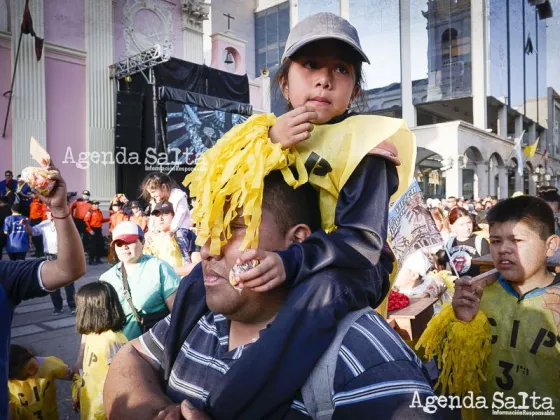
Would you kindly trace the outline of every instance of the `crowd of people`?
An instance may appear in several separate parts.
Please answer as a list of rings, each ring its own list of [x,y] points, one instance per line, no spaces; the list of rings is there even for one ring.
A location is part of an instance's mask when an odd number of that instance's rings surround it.
[[[279,118],[258,114],[228,133],[204,155],[184,182],[194,203],[190,209],[187,193],[166,174],[149,174],[140,187],[140,201],[131,201],[123,194],[116,194],[105,214],[88,190],[70,204],[63,176],[55,173],[56,187],[49,197],[23,190],[7,170],[0,186],[0,206],[6,251],[12,261],[0,261],[0,419],[58,418],[55,381],[72,380],[72,402],[81,419],[292,419],[441,418],[445,415],[487,418],[493,409],[492,399],[497,392],[513,398],[524,392],[535,391],[543,404],[532,409],[553,413],[560,400],[557,388],[559,376],[560,278],[547,266],[560,245],[557,218],[560,196],[554,188],[540,189],[538,198],[520,194],[508,199],[430,199],[426,202],[443,242],[439,248],[412,251],[404,261],[395,261],[387,236],[389,202],[407,189],[413,173],[414,136],[398,119],[354,114],[351,106],[362,88],[362,65],[369,62],[354,27],[338,16],[321,12],[301,21],[291,30],[276,81],[291,109]],[[37,355],[24,347],[8,344],[14,307],[22,300],[51,294],[55,315],[63,311],[61,288],[65,288],[68,307],[76,317],[76,331],[82,336],[77,361],[72,365],[51,355]],[[406,339],[397,325],[388,322],[383,304],[399,293],[412,298],[438,297],[436,313],[419,340]],[[433,404],[455,395],[463,398],[469,391],[488,399],[490,406],[455,410]],[[84,274],[88,265],[102,264],[106,255],[110,266],[99,278],[75,291],[72,283]],[[488,255],[498,271],[482,276],[476,259]],[[26,260],[31,238],[38,256],[45,258]],[[102,231],[107,223],[107,242]]]

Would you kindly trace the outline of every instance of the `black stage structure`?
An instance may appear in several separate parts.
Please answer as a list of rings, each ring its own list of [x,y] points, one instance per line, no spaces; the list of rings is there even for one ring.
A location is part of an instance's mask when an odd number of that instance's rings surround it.
[[[233,126],[247,119],[252,113],[252,107],[249,103],[249,83],[246,75],[241,76],[174,58],[166,58],[159,45],[150,50],[111,66],[112,75],[117,84],[115,137],[116,189],[131,199],[139,197],[139,187],[146,174],[153,172],[165,172],[181,184],[186,174],[194,167],[197,157],[206,149],[213,146],[219,138]]]

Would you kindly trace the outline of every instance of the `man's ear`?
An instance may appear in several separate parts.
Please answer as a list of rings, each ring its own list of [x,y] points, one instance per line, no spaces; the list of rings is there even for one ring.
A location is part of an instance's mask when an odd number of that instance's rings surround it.
[[[557,235],[552,235],[546,240],[547,247],[546,257],[551,257],[555,254],[558,249],[560,245],[560,237]]]
[[[307,237],[311,235],[311,230],[308,225],[302,224],[298,224],[290,229],[287,233],[285,238],[288,245],[292,243],[300,243],[304,241]]]

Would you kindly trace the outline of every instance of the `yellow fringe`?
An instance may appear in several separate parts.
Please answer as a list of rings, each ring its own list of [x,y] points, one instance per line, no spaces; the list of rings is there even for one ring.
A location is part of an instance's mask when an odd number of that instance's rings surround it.
[[[83,380],[82,376],[78,374],[74,374],[72,381],[71,390],[72,396],[72,400],[74,403],[78,401],[79,401],[80,390],[82,389],[83,385]]]
[[[425,348],[425,354],[428,360],[437,357],[438,368],[441,372],[435,388],[441,387],[442,394],[449,393],[462,396],[469,391],[479,395],[481,388],[481,383],[485,381],[491,349],[490,334],[490,324],[485,314],[480,310],[471,322],[462,322],[455,317],[451,304],[446,304],[438,314],[432,318],[418,342],[416,349]]]
[[[264,184],[264,177],[274,170],[281,170],[286,183],[295,188],[307,182],[308,176],[302,159],[295,149],[282,150],[281,145],[271,143],[268,134],[269,129],[276,121],[274,114],[261,114],[250,117],[245,123],[235,126],[212,147],[202,154],[193,171],[184,178],[183,185],[190,186],[190,195],[195,198],[191,215],[197,229],[197,245],[202,246],[210,239],[210,254],[219,255],[221,247],[232,237],[230,223],[238,214],[238,209],[242,209],[247,228],[241,250],[258,247],[258,234],[261,218],[261,208]],[[298,175],[297,181],[288,167],[294,164]]]

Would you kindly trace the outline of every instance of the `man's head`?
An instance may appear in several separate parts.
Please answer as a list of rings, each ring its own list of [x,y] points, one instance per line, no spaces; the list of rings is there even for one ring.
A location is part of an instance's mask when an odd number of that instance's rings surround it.
[[[120,211],[122,211],[122,203],[117,201],[117,202],[112,203],[112,204],[111,208],[114,213],[116,213]]]
[[[13,175],[12,171],[8,170],[6,171],[5,172],[5,178],[7,181],[11,181],[13,179]]]
[[[447,198],[447,204],[449,209],[451,209],[457,206],[457,198],[453,196],[451,196]]]
[[[23,209],[21,204],[20,203],[16,203],[12,205],[11,209],[13,214],[18,214],[18,215],[22,214]]]
[[[138,201],[132,201],[130,205],[130,207],[134,215],[137,215],[142,212],[141,211],[140,205]]]
[[[240,248],[247,228],[241,214],[231,222],[232,237],[222,248],[219,256],[211,256],[209,250],[209,242],[203,246],[201,252],[208,307],[214,312],[222,314],[232,320],[249,323],[267,320],[281,307],[286,290],[282,287],[261,294],[244,288],[240,294],[229,283],[229,273],[241,254]],[[291,243],[303,241],[312,231],[320,228],[320,217],[317,192],[308,184],[295,189],[287,185],[279,172],[273,172],[265,178],[261,220],[259,234],[259,249],[266,251],[282,250],[287,248]]]
[[[556,213],[560,212],[560,196],[557,191],[546,191],[540,194],[539,193],[539,197],[545,201],[551,208],[554,213]]]
[[[171,223],[173,219],[174,215],[174,211],[173,206],[170,202],[164,201],[157,203],[151,215],[154,216],[156,230],[166,232],[170,230]]]
[[[474,209],[477,213],[483,210],[484,208],[482,202],[478,201],[474,204]]]
[[[487,218],[490,228],[490,249],[494,264],[506,279],[513,282],[520,283],[532,277],[541,270],[546,270],[546,258],[554,255],[560,242],[560,238],[555,233],[555,222],[552,210],[543,200],[530,196],[520,196],[500,201],[488,211]]]
[[[90,195],[91,195],[89,190],[84,190],[82,193],[82,199],[86,201],[88,201],[90,197]]]
[[[93,200],[92,202],[91,200],[92,209],[94,210],[98,210],[99,208],[99,203],[100,205],[99,201],[95,200]]]

